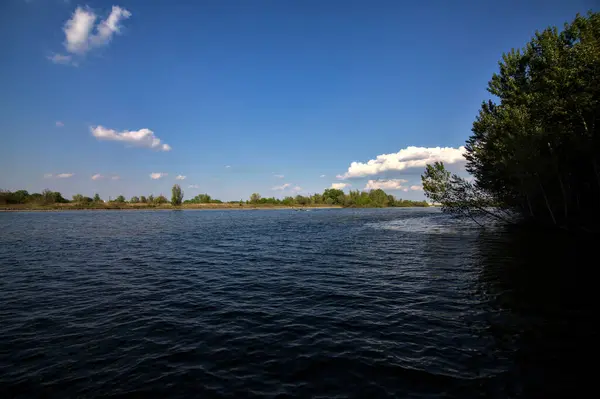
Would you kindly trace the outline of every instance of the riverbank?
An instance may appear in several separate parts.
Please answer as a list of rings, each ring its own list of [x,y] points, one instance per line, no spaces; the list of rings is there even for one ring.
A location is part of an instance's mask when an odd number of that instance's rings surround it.
[[[342,206],[328,205],[289,206],[266,204],[213,203],[203,204],[183,204],[177,207],[170,204],[162,204],[158,205],[152,204],[107,203],[91,204],[66,203],[64,204],[51,204],[47,205],[31,204],[22,204],[0,205],[0,212],[39,211],[49,211],[82,210],[177,210],[181,209],[202,210],[245,210],[268,209],[323,209],[340,208]]]

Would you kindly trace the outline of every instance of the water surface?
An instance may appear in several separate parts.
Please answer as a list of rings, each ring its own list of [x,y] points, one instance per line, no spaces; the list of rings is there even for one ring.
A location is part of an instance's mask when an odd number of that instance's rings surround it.
[[[546,237],[534,237],[496,229],[485,231],[452,221],[435,209],[323,209],[300,212],[289,210],[241,211],[97,211],[0,214],[0,390],[11,396],[64,396],[275,397],[541,397],[573,395],[591,373],[579,360],[593,342],[593,311],[582,276],[570,270],[582,261],[580,249]]]

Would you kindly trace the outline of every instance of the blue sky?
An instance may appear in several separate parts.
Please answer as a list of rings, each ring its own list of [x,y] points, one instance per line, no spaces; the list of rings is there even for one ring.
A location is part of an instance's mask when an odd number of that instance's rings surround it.
[[[60,0],[7,0],[0,2],[0,135],[0,188],[38,192],[47,187],[69,196],[79,193],[104,197],[168,194],[172,185],[179,182],[188,198],[203,192],[225,200],[246,199],[253,192],[278,196],[319,192],[331,186],[360,189],[381,187],[400,198],[423,199],[419,177],[425,162],[441,158],[460,171],[460,152],[482,101],[490,97],[485,88],[503,52],[524,45],[537,29],[561,24],[596,6],[594,0],[546,1],[409,1],[273,0],[169,1],[125,0],[80,2]]]

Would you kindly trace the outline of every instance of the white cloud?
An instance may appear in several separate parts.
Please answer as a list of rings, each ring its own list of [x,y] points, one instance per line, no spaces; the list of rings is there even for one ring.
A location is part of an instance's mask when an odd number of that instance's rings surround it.
[[[410,188],[411,190],[416,191],[422,191],[423,189],[423,187],[419,185],[412,185]]]
[[[285,184],[278,186],[276,186],[272,187],[272,190],[278,191],[282,191],[286,189],[292,185],[289,183],[285,183]]]
[[[179,176],[176,176],[176,180],[185,180],[186,178],[186,176],[181,175],[177,175]]]
[[[226,165],[225,168],[231,168],[231,166],[230,165]]]
[[[93,136],[100,140],[117,141],[121,141],[141,147],[154,149],[162,151],[170,151],[171,147],[167,144],[162,144],[161,140],[155,136],[152,130],[145,128],[135,131],[126,131],[118,132],[112,129],[108,129],[100,125],[95,127],[90,128]]]
[[[347,183],[332,183],[331,187],[329,187],[333,189],[337,189],[341,190],[347,187],[351,186],[351,184]]]
[[[292,191],[298,192],[302,190],[303,189],[299,186],[294,186],[292,189]]]
[[[454,148],[450,147],[435,147],[431,148],[410,146],[396,153],[379,155],[375,158],[365,163],[359,162],[352,162],[346,173],[336,176],[340,179],[356,178],[375,175],[390,171],[401,171],[410,168],[423,168],[427,165],[437,161],[441,161],[447,164],[452,164],[465,161],[463,154],[465,153],[465,147]]]
[[[319,176],[321,177],[319,178],[324,178],[327,176],[323,174]]]
[[[63,127],[64,125],[65,124],[61,121],[56,121],[55,123],[56,127]]]
[[[199,185],[195,184],[191,185],[189,185],[188,188],[197,189],[201,188],[200,187]]]
[[[129,11],[118,6],[113,6],[111,12],[107,18],[95,25],[98,16],[92,10],[88,8],[77,7],[72,16],[64,25],[63,30],[65,37],[64,45],[66,50],[71,55],[57,54],[47,57],[53,62],[59,64],[69,64],[77,66],[77,63],[73,61],[73,55],[83,57],[86,53],[94,48],[105,46],[109,44],[114,34],[119,34],[121,29],[120,22],[128,18],[132,15]]]
[[[408,188],[403,188],[402,191],[407,192],[408,192]]]
[[[167,173],[158,172],[158,173],[155,172],[150,174],[150,178],[155,180],[160,179],[168,175]]]
[[[75,175],[73,174],[75,173],[60,173],[62,174],[58,174],[54,177],[59,178],[69,178]]]
[[[396,190],[403,189],[402,183],[406,183],[408,180],[400,179],[389,179],[385,180],[369,180],[365,186],[365,190],[383,189],[384,190]]]
[[[274,174],[273,176],[277,178],[283,178],[286,177],[282,174]]]
[[[99,180],[104,178],[104,176],[100,174],[96,174],[91,177],[92,180]]]
[[[70,55],[66,55],[55,53],[46,58],[56,64],[70,65],[77,66],[79,66],[77,62],[73,61],[73,57]]]
[[[45,175],[44,173],[44,178],[52,178],[53,176],[54,175],[50,173],[46,173]]]
[[[121,177],[117,175],[113,175],[111,178],[111,180],[119,180],[120,178]]]

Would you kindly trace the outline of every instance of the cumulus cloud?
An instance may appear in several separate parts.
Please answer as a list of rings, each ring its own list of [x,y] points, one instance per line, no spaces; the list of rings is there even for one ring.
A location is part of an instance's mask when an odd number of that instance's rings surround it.
[[[277,186],[272,187],[272,190],[278,191],[282,191],[286,189],[292,185],[289,183],[285,183],[285,184]]]
[[[372,190],[376,189],[389,190],[396,190],[403,189],[402,183],[406,183],[408,180],[400,179],[388,179],[384,180],[382,179],[380,180],[369,180],[365,186],[365,190]]]
[[[273,176],[277,178],[283,178],[286,177],[282,174],[274,174]]]
[[[301,191],[303,189],[299,186],[295,186],[290,190],[297,192]]]
[[[428,164],[439,161],[449,164],[464,162],[465,147],[454,148],[450,147],[434,147],[430,148],[410,146],[395,153],[378,155],[375,159],[370,160],[365,163],[359,162],[352,162],[346,173],[336,176],[340,179],[358,178],[368,176],[372,176],[391,171],[400,171],[411,168],[423,168]]]
[[[161,140],[155,136],[152,130],[145,128],[135,131],[124,131],[118,132],[112,129],[106,128],[100,125],[90,128],[92,135],[99,140],[116,141],[122,141],[136,146],[153,149],[161,151],[170,151],[171,147],[167,144],[163,144]]]
[[[61,121],[56,121],[55,123],[56,127],[63,127],[64,125],[65,124]]]
[[[73,174],[75,173],[60,173],[62,174],[58,174],[54,177],[59,178],[69,178],[75,175]]]
[[[150,173],[150,178],[155,180],[160,179],[163,177],[167,176],[169,174],[160,172]]]
[[[410,188],[411,190],[416,191],[422,191],[423,189],[423,187],[419,185],[412,185]]]
[[[332,183],[331,188],[334,189],[340,189],[340,190],[350,186],[352,185],[348,183]]]
[[[127,10],[118,6],[113,6],[109,16],[105,19],[96,24],[98,17],[91,9],[87,8],[77,7],[71,17],[64,25],[63,30],[65,37],[64,47],[69,54],[54,54],[48,57],[52,62],[59,64],[66,64],[77,65],[74,61],[73,56],[83,57],[86,53],[95,48],[106,46],[109,44],[115,34],[119,34],[121,28],[120,21],[130,18],[132,14]]]
[[[177,177],[176,175],[176,180],[185,180],[186,178],[186,176],[182,175],[178,175]]]
[[[104,176],[100,174],[96,174],[91,177],[92,180],[99,180],[104,178]]]

